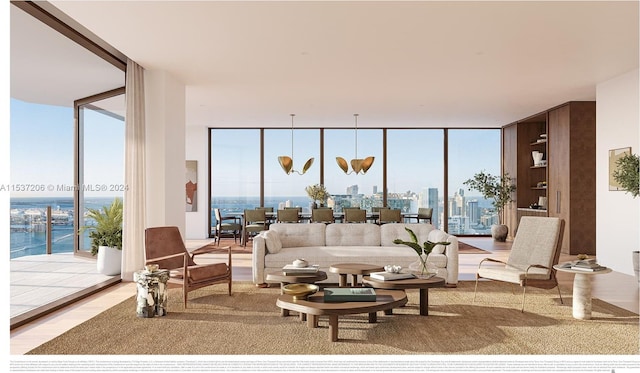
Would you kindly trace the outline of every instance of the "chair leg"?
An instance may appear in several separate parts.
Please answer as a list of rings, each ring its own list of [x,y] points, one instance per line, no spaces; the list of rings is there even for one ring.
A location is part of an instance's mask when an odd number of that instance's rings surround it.
[[[563,302],[563,300],[559,286],[559,285],[556,280],[556,286],[559,296],[561,303],[561,304],[565,304]]]
[[[524,312],[525,298],[526,289],[526,285],[524,286],[523,286],[522,303],[521,313],[522,312]]]
[[[475,303],[477,290],[478,282],[478,277],[476,274],[476,279],[474,291],[474,296],[472,302],[472,304]]]

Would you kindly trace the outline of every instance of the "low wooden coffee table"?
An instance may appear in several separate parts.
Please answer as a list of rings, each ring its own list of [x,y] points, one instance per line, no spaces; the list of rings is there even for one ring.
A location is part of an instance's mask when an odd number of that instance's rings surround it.
[[[309,296],[306,300],[295,299],[290,295],[280,295],[277,299],[276,305],[283,309],[300,312],[307,315],[307,326],[315,329],[318,325],[318,316],[329,315],[329,334],[330,340],[334,342],[338,340],[338,316],[352,314],[369,313],[369,323],[377,323],[377,311],[383,311],[403,306],[407,301],[406,292],[397,290],[376,290],[376,302],[346,302],[324,303],[324,292],[321,291]]]
[[[365,264],[359,263],[342,263],[338,264],[334,264],[330,266],[329,271],[332,273],[339,273],[339,286],[343,287],[347,286],[347,275],[349,274],[352,276],[351,285],[354,286],[358,286],[358,275],[367,275],[373,272],[377,272],[384,271],[384,268],[376,265]]]
[[[281,294],[283,294],[282,288],[287,284],[298,283],[306,283],[313,284],[316,282],[322,281],[327,279],[327,274],[323,271],[319,271],[313,274],[305,274],[287,275],[282,271],[275,271],[267,274],[266,279],[268,281],[273,281],[280,282],[281,286]],[[289,311],[283,308],[281,311],[281,316],[289,316]],[[306,316],[304,314],[300,314],[301,319],[304,321]]]
[[[445,279],[438,277],[434,277],[427,279],[420,279],[420,278],[396,280],[385,281],[374,279],[368,276],[364,276],[362,282],[376,289],[400,289],[404,290],[409,289],[419,289],[420,295],[419,301],[420,315],[424,316],[428,316],[428,288],[445,287]]]

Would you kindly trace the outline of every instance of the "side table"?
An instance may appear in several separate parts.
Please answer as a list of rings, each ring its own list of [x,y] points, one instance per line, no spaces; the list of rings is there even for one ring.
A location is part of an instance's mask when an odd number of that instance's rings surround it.
[[[572,313],[574,318],[579,319],[587,320],[591,319],[592,305],[592,294],[591,275],[605,274],[613,271],[609,268],[597,271],[586,271],[564,268],[560,265],[556,265],[552,267],[558,271],[570,273],[574,273],[573,292],[573,296]]]
[[[369,276],[365,276],[362,280],[364,284],[368,285],[376,289],[402,290],[413,289],[419,289],[419,314],[422,316],[428,316],[428,288],[445,287],[445,278],[435,277],[427,279],[422,279],[418,278],[412,279],[408,279],[392,280],[386,281],[374,279]]]
[[[281,286],[281,295],[284,294],[282,289],[285,285],[293,283],[304,283],[313,284],[316,282],[322,281],[327,279],[327,274],[323,271],[318,271],[312,274],[305,274],[287,275],[282,271],[275,271],[267,274],[266,279],[268,281],[275,281],[280,282]],[[289,315],[289,310],[281,307],[281,316],[285,317]],[[303,322],[306,317],[305,313],[300,313],[300,317]]]
[[[367,275],[373,272],[377,272],[384,271],[384,267],[379,266],[375,265],[356,263],[342,263],[331,265],[329,269],[330,272],[339,274],[339,287],[347,287],[347,275],[350,274],[351,276],[351,285],[354,287],[358,286],[358,275]]]
[[[137,291],[137,305],[136,309],[138,317],[148,318],[152,318],[156,316],[163,316],[167,314],[166,307],[168,294],[166,285],[169,278],[169,270],[160,269],[152,272],[144,270],[134,272],[133,278],[136,283]]]

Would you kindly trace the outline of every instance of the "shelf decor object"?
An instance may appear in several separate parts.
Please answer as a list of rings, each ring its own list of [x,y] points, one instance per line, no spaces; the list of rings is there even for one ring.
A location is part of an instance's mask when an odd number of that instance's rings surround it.
[[[367,157],[363,159],[359,159],[357,155],[357,119],[359,114],[354,114],[355,122],[355,158],[351,160],[350,165],[351,163],[352,170],[350,171],[347,163],[345,159],[341,157],[336,157],[336,161],[341,169],[347,174],[355,173],[356,174],[365,174],[373,164],[375,157],[371,156]]]
[[[293,131],[294,126],[293,123],[295,114],[290,114],[291,118],[291,157],[287,156],[279,156],[278,159],[280,165],[287,175],[293,174],[294,172],[300,174],[298,175],[303,175],[312,165],[314,161],[313,157],[307,160],[303,167],[302,171],[300,172],[293,169],[293,136],[294,138]]]

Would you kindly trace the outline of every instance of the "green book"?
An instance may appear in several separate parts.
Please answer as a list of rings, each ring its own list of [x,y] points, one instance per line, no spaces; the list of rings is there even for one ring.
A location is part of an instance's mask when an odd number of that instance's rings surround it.
[[[376,294],[373,288],[358,287],[354,288],[349,288],[346,287],[342,288],[324,288],[324,302],[351,302],[364,301],[362,302],[376,301]]]

